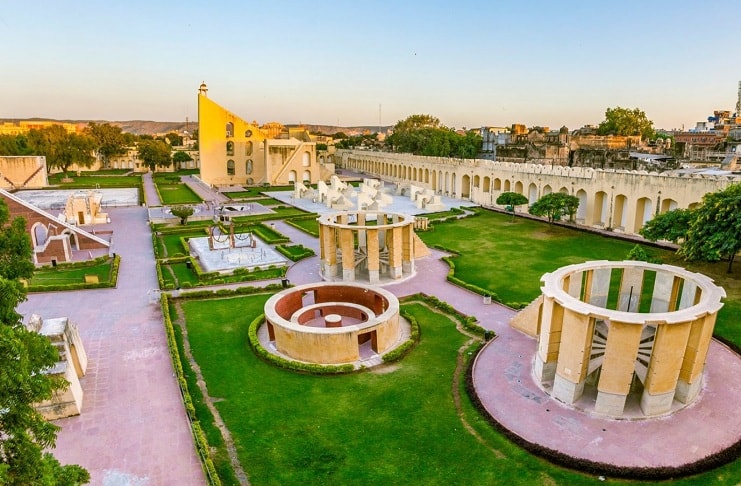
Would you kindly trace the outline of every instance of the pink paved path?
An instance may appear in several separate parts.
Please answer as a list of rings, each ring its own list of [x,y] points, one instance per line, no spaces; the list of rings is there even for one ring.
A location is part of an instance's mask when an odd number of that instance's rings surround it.
[[[148,290],[158,288],[151,239],[145,207],[109,209],[114,231],[113,250],[122,256],[117,288],[55,293],[33,294],[18,309],[27,318],[34,312],[45,318],[68,317],[78,325],[89,360],[87,374],[81,380],[84,395],[82,414],[55,422],[62,427],[54,454],[63,463],[81,464],[91,473],[91,484],[111,486],[126,485],[200,485],[205,483],[170,360],[159,304],[149,303]]]

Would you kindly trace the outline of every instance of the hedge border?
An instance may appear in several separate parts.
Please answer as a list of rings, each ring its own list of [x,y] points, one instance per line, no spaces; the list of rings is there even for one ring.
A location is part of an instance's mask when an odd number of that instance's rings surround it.
[[[112,258],[111,268],[108,281],[93,283],[88,283],[84,282],[65,284],[39,285],[28,285],[26,290],[30,293],[41,292],[65,291],[91,289],[112,288],[116,288],[121,256],[117,254]],[[93,260],[94,264],[88,264],[88,262],[79,262],[62,265],[68,268],[83,268],[104,262],[106,260],[111,259],[108,255],[103,257],[99,257]]]
[[[198,454],[209,485],[220,486],[221,482],[210,455],[210,447],[196,414],[183,369],[182,358],[179,353],[169,309],[169,302],[170,296],[166,293],[162,293],[160,297],[161,310],[163,315],[163,321],[166,333],[168,347],[187,417],[191,426],[191,431]]]

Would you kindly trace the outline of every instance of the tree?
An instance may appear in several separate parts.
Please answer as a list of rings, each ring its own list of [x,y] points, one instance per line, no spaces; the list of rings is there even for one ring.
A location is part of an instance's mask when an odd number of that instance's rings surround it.
[[[183,137],[174,132],[170,132],[165,135],[165,139],[169,142],[171,146],[182,146],[183,144]]]
[[[728,273],[732,273],[732,265],[736,255],[741,249],[741,184],[736,183],[721,191],[706,194],[700,207],[694,210],[685,241],[677,253],[689,260],[719,261],[723,258],[728,258]]]
[[[10,219],[8,207],[0,200],[0,300],[0,484],[17,485],[42,484],[74,485],[88,482],[90,478],[86,470],[76,465],[62,466],[54,456],[44,450],[54,447],[59,427],[45,420],[33,405],[51,397],[54,391],[61,390],[68,386],[64,379],[51,377],[43,373],[57,362],[59,354],[46,337],[25,328],[21,317],[15,310],[18,304],[25,299],[25,289],[18,279],[31,277],[33,270],[30,239],[25,230],[25,221],[21,218]]]
[[[579,201],[578,197],[569,195],[565,193],[558,192],[544,195],[529,208],[529,213],[538,216],[547,216],[550,223],[559,219],[563,216],[568,215],[571,220],[579,205]]]
[[[173,154],[172,159],[173,163],[175,163],[177,167],[181,168],[184,163],[188,162],[194,159],[187,153],[183,151],[177,151]]]
[[[507,206],[507,210],[512,212],[512,221],[514,222],[515,211],[515,207],[521,205],[528,203],[528,199],[523,195],[519,193],[513,192],[503,192],[498,196],[496,200],[496,204],[501,205]]]
[[[631,136],[640,135],[642,139],[650,139],[654,138],[655,134],[652,121],[648,119],[645,113],[637,108],[631,109],[618,107],[614,108],[607,108],[605,114],[605,120],[601,122],[598,128],[599,135],[612,135]]]
[[[175,216],[179,218],[181,225],[185,225],[189,216],[191,216],[194,212],[194,208],[190,206],[175,206],[171,208],[171,213]]]
[[[14,156],[31,155],[32,151],[28,145],[28,140],[25,134],[14,135],[6,134],[0,134],[0,155],[7,156]]]
[[[127,140],[127,136],[123,133],[121,128],[108,123],[98,124],[91,122],[86,129],[86,133],[95,140],[95,149],[100,157],[104,167],[109,167],[111,157],[126,154],[126,148],[129,144]]]
[[[171,146],[164,141],[145,138],[138,142],[138,156],[151,171],[155,171],[157,167],[168,167],[172,164],[171,151]]]
[[[95,160],[93,153],[95,149],[95,140],[87,134],[68,133],[61,125],[52,125],[44,128],[30,130],[28,136],[29,145],[34,154],[46,156],[47,170],[60,169],[66,175],[68,168],[76,163],[78,166],[91,167]]]
[[[457,133],[453,130],[442,125],[438,119],[429,115],[412,115],[398,122],[393,128],[393,132],[387,139],[387,144],[391,145],[396,151],[430,156],[473,158],[480,152],[482,137],[475,131],[469,131],[462,135]]]
[[[691,223],[695,216],[693,210],[687,209],[675,209],[658,215],[649,221],[640,229],[639,233],[645,238],[651,241],[664,240],[676,243],[686,239]]]

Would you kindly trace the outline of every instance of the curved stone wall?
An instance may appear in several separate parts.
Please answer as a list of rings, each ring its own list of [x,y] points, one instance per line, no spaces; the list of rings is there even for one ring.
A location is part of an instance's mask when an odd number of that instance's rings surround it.
[[[538,346],[533,369],[534,376],[551,396],[565,403],[577,405],[580,400],[594,400],[593,409],[596,413],[612,417],[622,417],[628,397],[640,395],[640,408],[645,416],[663,415],[691,403],[700,393],[707,351],[711,340],[717,313],[726,292],[706,276],[673,266],[634,261],[615,262],[594,261],[564,267],[542,277],[542,302],[537,326]],[[596,394],[584,391],[596,389]]]
[[[379,355],[391,349],[400,340],[399,302],[393,294],[383,289],[359,284],[320,282],[300,286],[284,290],[271,297],[264,306],[269,338],[278,352],[300,361],[323,364],[351,363],[360,359],[363,353]]]
[[[344,211],[324,215],[319,218],[321,276],[328,281],[341,280],[346,282],[360,280],[375,284],[383,280],[399,280],[413,275],[415,270],[414,264],[415,252],[414,216],[381,211]]]

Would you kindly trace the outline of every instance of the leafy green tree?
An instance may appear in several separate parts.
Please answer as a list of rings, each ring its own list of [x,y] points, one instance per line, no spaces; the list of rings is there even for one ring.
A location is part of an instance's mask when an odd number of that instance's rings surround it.
[[[546,216],[551,224],[554,221],[560,220],[562,216],[568,215],[571,220],[579,205],[579,198],[565,193],[557,192],[544,195],[529,208],[529,213],[538,216]]]
[[[639,233],[645,238],[651,241],[664,240],[676,243],[686,239],[691,224],[695,217],[693,210],[687,209],[675,209],[658,215],[649,221],[640,229]]]
[[[0,137],[0,155],[7,156],[15,156],[32,155],[32,151],[28,145],[28,137],[24,134],[15,135],[3,134]]]
[[[29,130],[28,139],[30,149],[34,154],[46,156],[47,170],[60,169],[66,174],[70,166],[76,164],[83,167],[90,167],[95,161],[94,155],[95,143],[92,137],[85,134],[69,133],[60,125],[54,125],[40,129]]]
[[[498,196],[496,200],[496,204],[503,205],[507,206],[507,210],[512,212],[512,221],[514,222],[515,211],[515,207],[521,205],[528,203],[528,199],[523,195],[519,193],[513,192],[503,192]]]
[[[183,151],[176,151],[172,156],[172,160],[176,165],[176,167],[180,167],[187,162],[194,160],[189,154]]]
[[[138,142],[138,156],[151,171],[155,171],[157,167],[168,167],[172,164],[171,151],[171,146],[163,141],[144,138]]]
[[[126,154],[126,147],[132,144],[131,137],[123,133],[121,128],[108,123],[98,124],[94,122],[90,122],[86,128],[86,132],[95,142],[95,149],[100,157],[104,167],[109,167],[111,158],[115,156]]]
[[[393,128],[393,132],[387,139],[387,144],[391,145],[396,151],[430,156],[474,158],[480,150],[482,139],[475,131],[469,131],[462,135],[457,133],[453,130],[442,125],[438,119],[429,115],[412,115],[407,118],[398,122]]]
[[[62,466],[54,456],[44,450],[54,447],[59,427],[45,420],[35,409],[33,405],[51,397],[54,391],[62,390],[69,385],[64,379],[51,377],[43,373],[58,361],[58,353],[46,337],[25,328],[21,317],[15,310],[18,304],[26,299],[25,289],[18,279],[32,277],[31,244],[23,218],[16,218],[11,221],[7,205],[0,200],[0,300],[0,485],[74,485],[87,483],[90,479],[87,471],[76,465]]]
[[[677,253],[689,260],[719,261],[724,258],[728,259],[728,273],[732,273],[732,265],[736,255],[741,249],[741,184],[736,183],[721,191],[706,194],[703,198],[703,202],[701,206],[693,211],[693,217],[685,240]]]
[[[180,218],[180,224],[185,225],[187,221],[188,217],[194,214],[194,208],[190,206],[175,206],[171,208],[171,213],[176,217]]]
[[[183,144],[183,137],[174,132],[170,132],[165,135],[165,140],[169,141],[170,145],[174,147],[177,146],[182,146]]]
[[[618,107],[614,108],[607,108],[605,114],[605,120],[601,122],[598,128],[599,135],[611,135],[632,136],[639,135],[644,139],[650,139],[654,138],[655,132],[653,126],[653,122],[647,118],[646,113],[637,108],[631,109]]]

